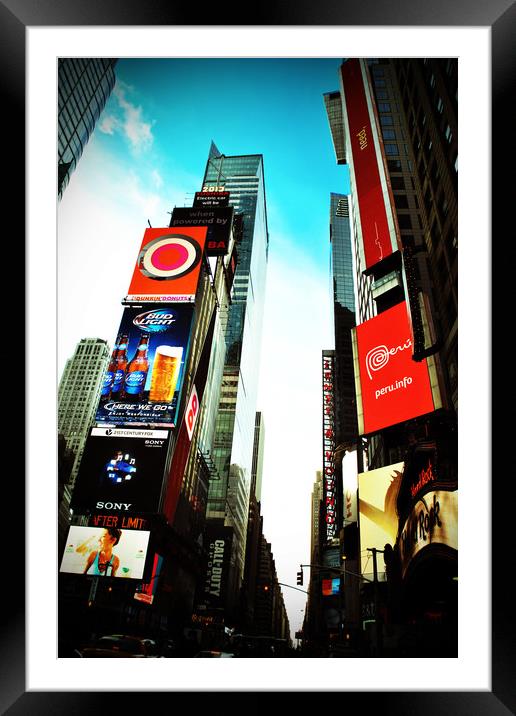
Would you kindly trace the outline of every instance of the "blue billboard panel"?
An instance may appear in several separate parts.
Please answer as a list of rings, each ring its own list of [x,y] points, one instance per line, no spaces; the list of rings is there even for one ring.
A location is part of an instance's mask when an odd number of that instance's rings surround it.
[[[112,355],[104,377],[100,399],[95,418],[97,423],[108,423],[112,425],[127,425],[175,427],[189,343],[194,308],[192,304],[164,305],[160,303],[125,308]]]

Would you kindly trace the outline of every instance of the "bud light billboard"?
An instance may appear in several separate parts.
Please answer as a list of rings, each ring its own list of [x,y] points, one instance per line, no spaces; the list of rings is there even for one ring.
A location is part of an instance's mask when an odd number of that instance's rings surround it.
[[[125,308],[112,355],[103,380],[100,399],[95,418],[97,423],[108,423],[114,426],[129,425],[175,427],[178,407],[180,400],[184,369],[187,357],[194,306],[190,304],[172,305],[148,304],[144,306],[133,306]]]
[[[121,429],[94,427],[88,437],[71,499],[71,507],[77,513],[92,512],[99,514],[115,513],[127,516],[137,513],[154,513],[158,511],[167,458],[170,430]]]

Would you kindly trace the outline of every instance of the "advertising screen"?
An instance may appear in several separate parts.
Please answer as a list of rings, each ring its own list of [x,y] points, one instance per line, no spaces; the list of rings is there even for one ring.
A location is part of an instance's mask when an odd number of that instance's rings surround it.
[[[226,593],[233,534],[232,528],[214,525],[207,527],[205,533],[208,557],[205,579],[200,598],[200,602],[211,608],[223,607]]]
[[[383,550],[386,543],[394,546],[398,529],[398,518],[396,508],[396,503],[402,479],[404,463],[400,462],[385,467],[358,474],[359,513],[360,525],[360,538],[362,561],[362,573],[371,578],[373,572],[372,555],[367,550],[371,548]],[[385,568],[382,554],[378,552],[377,559],[378,572],[382,572]]]
[[[71,505],[73,510],[79,512],[84,511],[100,513],[115,512],[125,515],[141,512],[154,512],[158,510],[166,464],[169,436],[169,430],[157,430],[115,429],[97,427],[92,429],[86,444],[72,496]]]
[[[213,256],[224,255],[228,252],[229,242],[232,228],[234,209],[231,207],[220,207],[201,206],[190,208],[175,208],[172,213],[171,224],[171,228],[176,228],[194,226],[207,226],[207,234],[205,244],[205,252],[207,256]]]
[[[410,331],[405,301],[352,329],[359,430],[359,434],[371,434],[390,426],[434,411],[438,406],[430,380],[427,360],[416,362],[412,360]]]
[[[400,534],[399,546],[402,569],[402,576],[404,576],[411,560],[422,550],[431,546],[443,545],[454,550],[458,550],[458,491],[440,490],[426,492],[416,500],[411,513],[405,522]]]
[[[179,229],[163,228],[150,228],[146,229],[127,295],[126,301],[133,302],[163,301],[168,302],[194,302],[207,232],[207,227],[190,226]]]
[[[205,191],[201,192],[196,192],[193,204],[194,207],[219,207],[228,206],[230,193],[223,191]]]
[[[323,351],[322,366],[323,416],[323,484],[324,516],[326,524],[326,540],[329,541],[335,537],[337,529],[337,502],[334,460],[335,438],[334,385],[334,351]]]
[[[340,578],[334,578],[330,579],[322,579],[322,596],[331,596],[340,593]]]
[[[133,530],[123,530],[115,528],[100,528],[81,526],[71,526],[68,535],[60,569],[61,572],[121,578],[139,579],[143,577],[150,532]]]
[[[194,306],[190,304],[175,305],[149,304],[144,306],[125,308],[111,360],[106,372],[100,400],[95,419],[98,424],[103,422],[115,425],[157,425],[174,428],[181,395],[184,367],[187,357]]]
[[[143,583],[137,587],[134,595],[134,599],[148,604],[152,604],[157,591],[157,586],[163,562],[163,557],[155,552],[153,560],[150,582]]]
[[[344,503],[344,526],[357,522],[358,518],[358,514],[357,491],[358,487],[357,476],[357,451],[354,449],[345,453],[342,462],[342,475]]]
[[[371,97],[367,75],[367,65],[359,59],[348,59],[342,66],[342,94],[344,99],[349,136],[350,150],[349,163],[359,210],[359,227],[362,270],[366,270],[384,259],[398,249],[395,224],[391,205],[382,155],[382,149],[374,115],[372,111],[373,102]]]

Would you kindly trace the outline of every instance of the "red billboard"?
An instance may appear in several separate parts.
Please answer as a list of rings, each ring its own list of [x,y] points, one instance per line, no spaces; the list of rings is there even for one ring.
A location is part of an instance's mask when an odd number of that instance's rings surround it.
[[[395,220],[391,204],[387,178],[382,157],[382,146],[373,110],[373,101],[369,86],[367,65],[364,61],[357,59],[349,59],[341,66],[342,94],[345,110],[344,115],[347,123],[348,159],[354,194],[358,205],[357,229],[359,234],[362,269],[365,271],[398,250],[398,245]]]
[[[371,434],[390,426],[433,411],[441,406],[439,389],[436,383],[431,383],[427,359],[417,363],[412,358],[412,342],[406,304],[403,302],[352,329],[359,434]]]
[[[126,301],[133,302],[160,301],[175,302],[194,302],[207,233],[207,226],[187,226],[180,229],[162,228],[150,228],[146,229],[130,285]]]

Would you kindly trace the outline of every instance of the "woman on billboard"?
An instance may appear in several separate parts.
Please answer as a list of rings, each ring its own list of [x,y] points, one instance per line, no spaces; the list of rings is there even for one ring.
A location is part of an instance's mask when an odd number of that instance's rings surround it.
[[[89,555],[87,561],[83,574],[89,574],[99,576],[115,576],[120,564],[119,557],[113,553],[113,549],[119,542],[122,532],[119,528],[106,528],[99,540],[100,549],[92,551]]]

